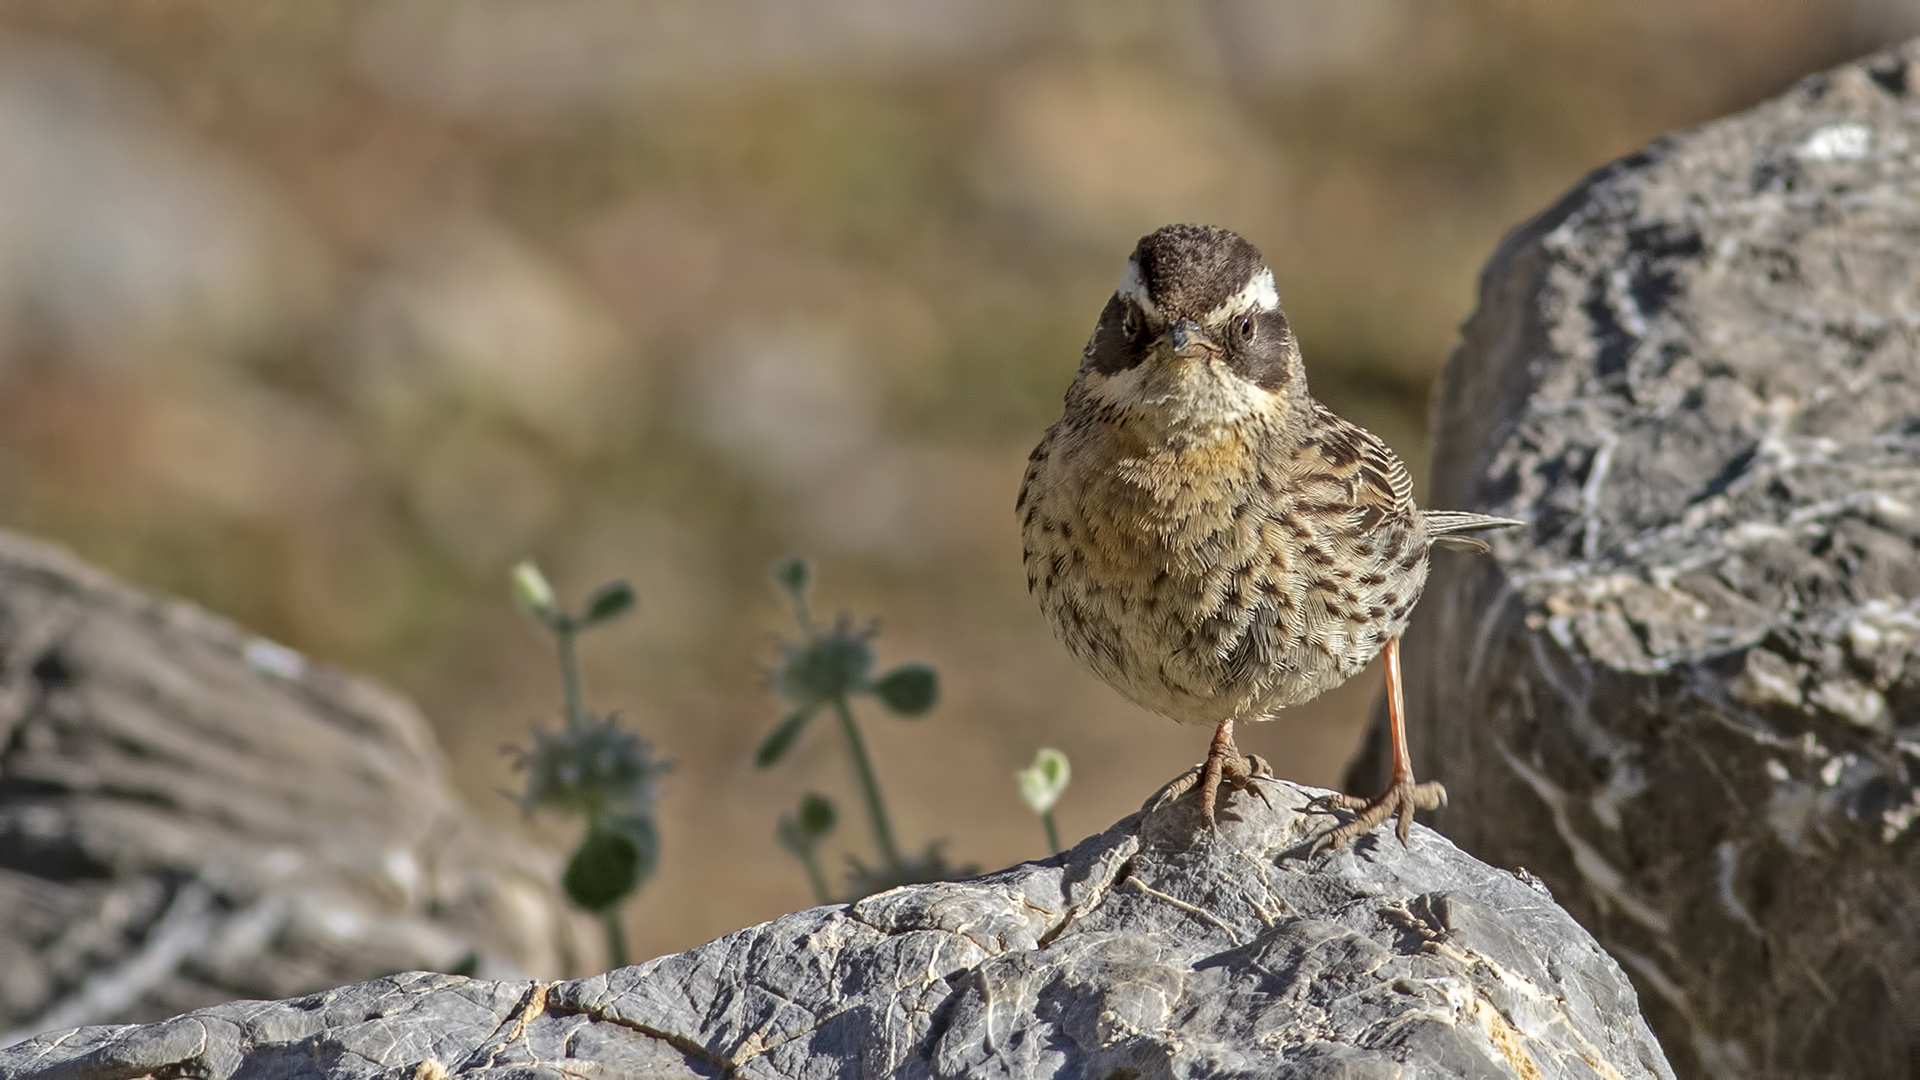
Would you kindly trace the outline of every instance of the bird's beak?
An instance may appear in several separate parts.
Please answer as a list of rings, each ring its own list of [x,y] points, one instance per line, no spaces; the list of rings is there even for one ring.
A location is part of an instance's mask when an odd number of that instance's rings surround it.
[[[1186,359],[1203,359],[1215,352],[1217,348],[1207,337],[1199,325],[1191,319],[1182,318],[1175,321],[1168,330],[1172,351],[1175,356]]]

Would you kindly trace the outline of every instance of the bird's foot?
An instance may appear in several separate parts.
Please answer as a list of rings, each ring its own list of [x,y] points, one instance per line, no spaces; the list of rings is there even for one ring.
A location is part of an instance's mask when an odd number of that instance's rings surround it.
[[[1436,781],[1416,783],[1408,776],[1394,781],[1385,792],[1371,800],[1343,794],[1324,795],[1312,801],[1307,808],[1310,813],[1331,813],[1338,810],[1357,810],[1357,816],[1351,821],[1328,832],[1315,842],[1313,850],[1337,850],[1353,839],[1368,832],[1391,817],[1397,817],[1396,832],[1404,847],[1407,843],[1416,809],[1433,809],[1445,805],[1447,798],[1444,786]]]
[[[1211,787],[1205,786],[1209,774],[1208,763],[1196,764],[1156,791],[1142,806],[1143,811],[1151,814],[1201,786],[1202,816],[1209,830],[1215,826],[1214,808],[1216,803],[1218,787],[1222,782],[1235,790],[1255,793],[1270,810],[1273,805],[1265,792],[1255,781],[1274,777],[1268,761],[1257,754],[1235,755],[1221,758],[1218,771],[1213,773]]]

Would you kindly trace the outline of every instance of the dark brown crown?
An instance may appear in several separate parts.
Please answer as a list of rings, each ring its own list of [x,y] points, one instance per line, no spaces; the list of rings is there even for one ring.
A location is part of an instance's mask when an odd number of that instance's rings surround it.
[[[1245,287],[1264,262],[1259,250],[1232,231],[1210,226],[1178,224],[1163,227],[1141,239],[1133,253],[1149,298],[1164,316],[1198,318],[1212,311]]]

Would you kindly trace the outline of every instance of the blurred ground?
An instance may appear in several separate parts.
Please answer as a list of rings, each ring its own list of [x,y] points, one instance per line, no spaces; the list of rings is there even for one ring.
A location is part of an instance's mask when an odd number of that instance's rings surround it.
[[[61,541],[142,585],[178,592],[317,657],[380,675],[422,701],[472,801],[508,828],[526,828],[499,789],[515,783],[500,748],[554,715],[558,690],[546,648],[507,603],[506,568],[531,553],[571,595],[616,575],[636,582],[644,610],[584,644],[591,702],[620,710],[680,764],[663,810],[666,860],[631,918],[639,954],[675,950],[809,902],[803,877],[772,842],[773,819],[811,788],[840,797],[845,839],[868,848],[832,729],[822,726],[773,774],[753,775],[747,753],[779,713],[760,683],[787,618],[764,575],[775,556],[799,551],[820,561],[819,608],[883,616],[882,663],[921,658],[940,667],[948,694],[931,719],[870,726],[905,843],[948,836],[951,855],[990,867],[1043,853],[1039,826],[1016,800],[1010,774],[1045,743],[1070,752],[1077,777],[1058,813],[1070,837],[1106,826],[1203,750],[1205,734],[1144,716],[1072,666],[1024,593],[1011,506],[1025,453],[1054,416],[1086,335],[1137,236],[1173,219],[1231,225],[1268,253],[1322,398],[1385,435],[1422,472],[1424,393],[1471,304],[1473,275],[1500,235],[1590,169],[1659,135],[1759,101],[1805,73],[1920,30],[1907,0],[1673,0],[1659,5],[1277,0],[1184,4],[959,0],[258,3],[250,0],[13,0],[0,8],[0,524]],[[1330,785],[1356,741],[1375,684],[1367,679],[1242,738],[1290,777]]]

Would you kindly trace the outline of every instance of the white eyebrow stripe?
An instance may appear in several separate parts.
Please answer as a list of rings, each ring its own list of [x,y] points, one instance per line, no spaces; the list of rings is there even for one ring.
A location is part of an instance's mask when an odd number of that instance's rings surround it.
[[[1209,315],[1209,319],[1234,314],[1252,307],[1265,311],[1271,311],[1279,308],[1280,302],[1272,271],[1263,267],[1240,291],[1215,308]]]
[[[1129,256],[1124,273],[1115,292],[1132,300],[1149,316],[1158,316],[1158,309],[1149,296],[1136,259]]]

